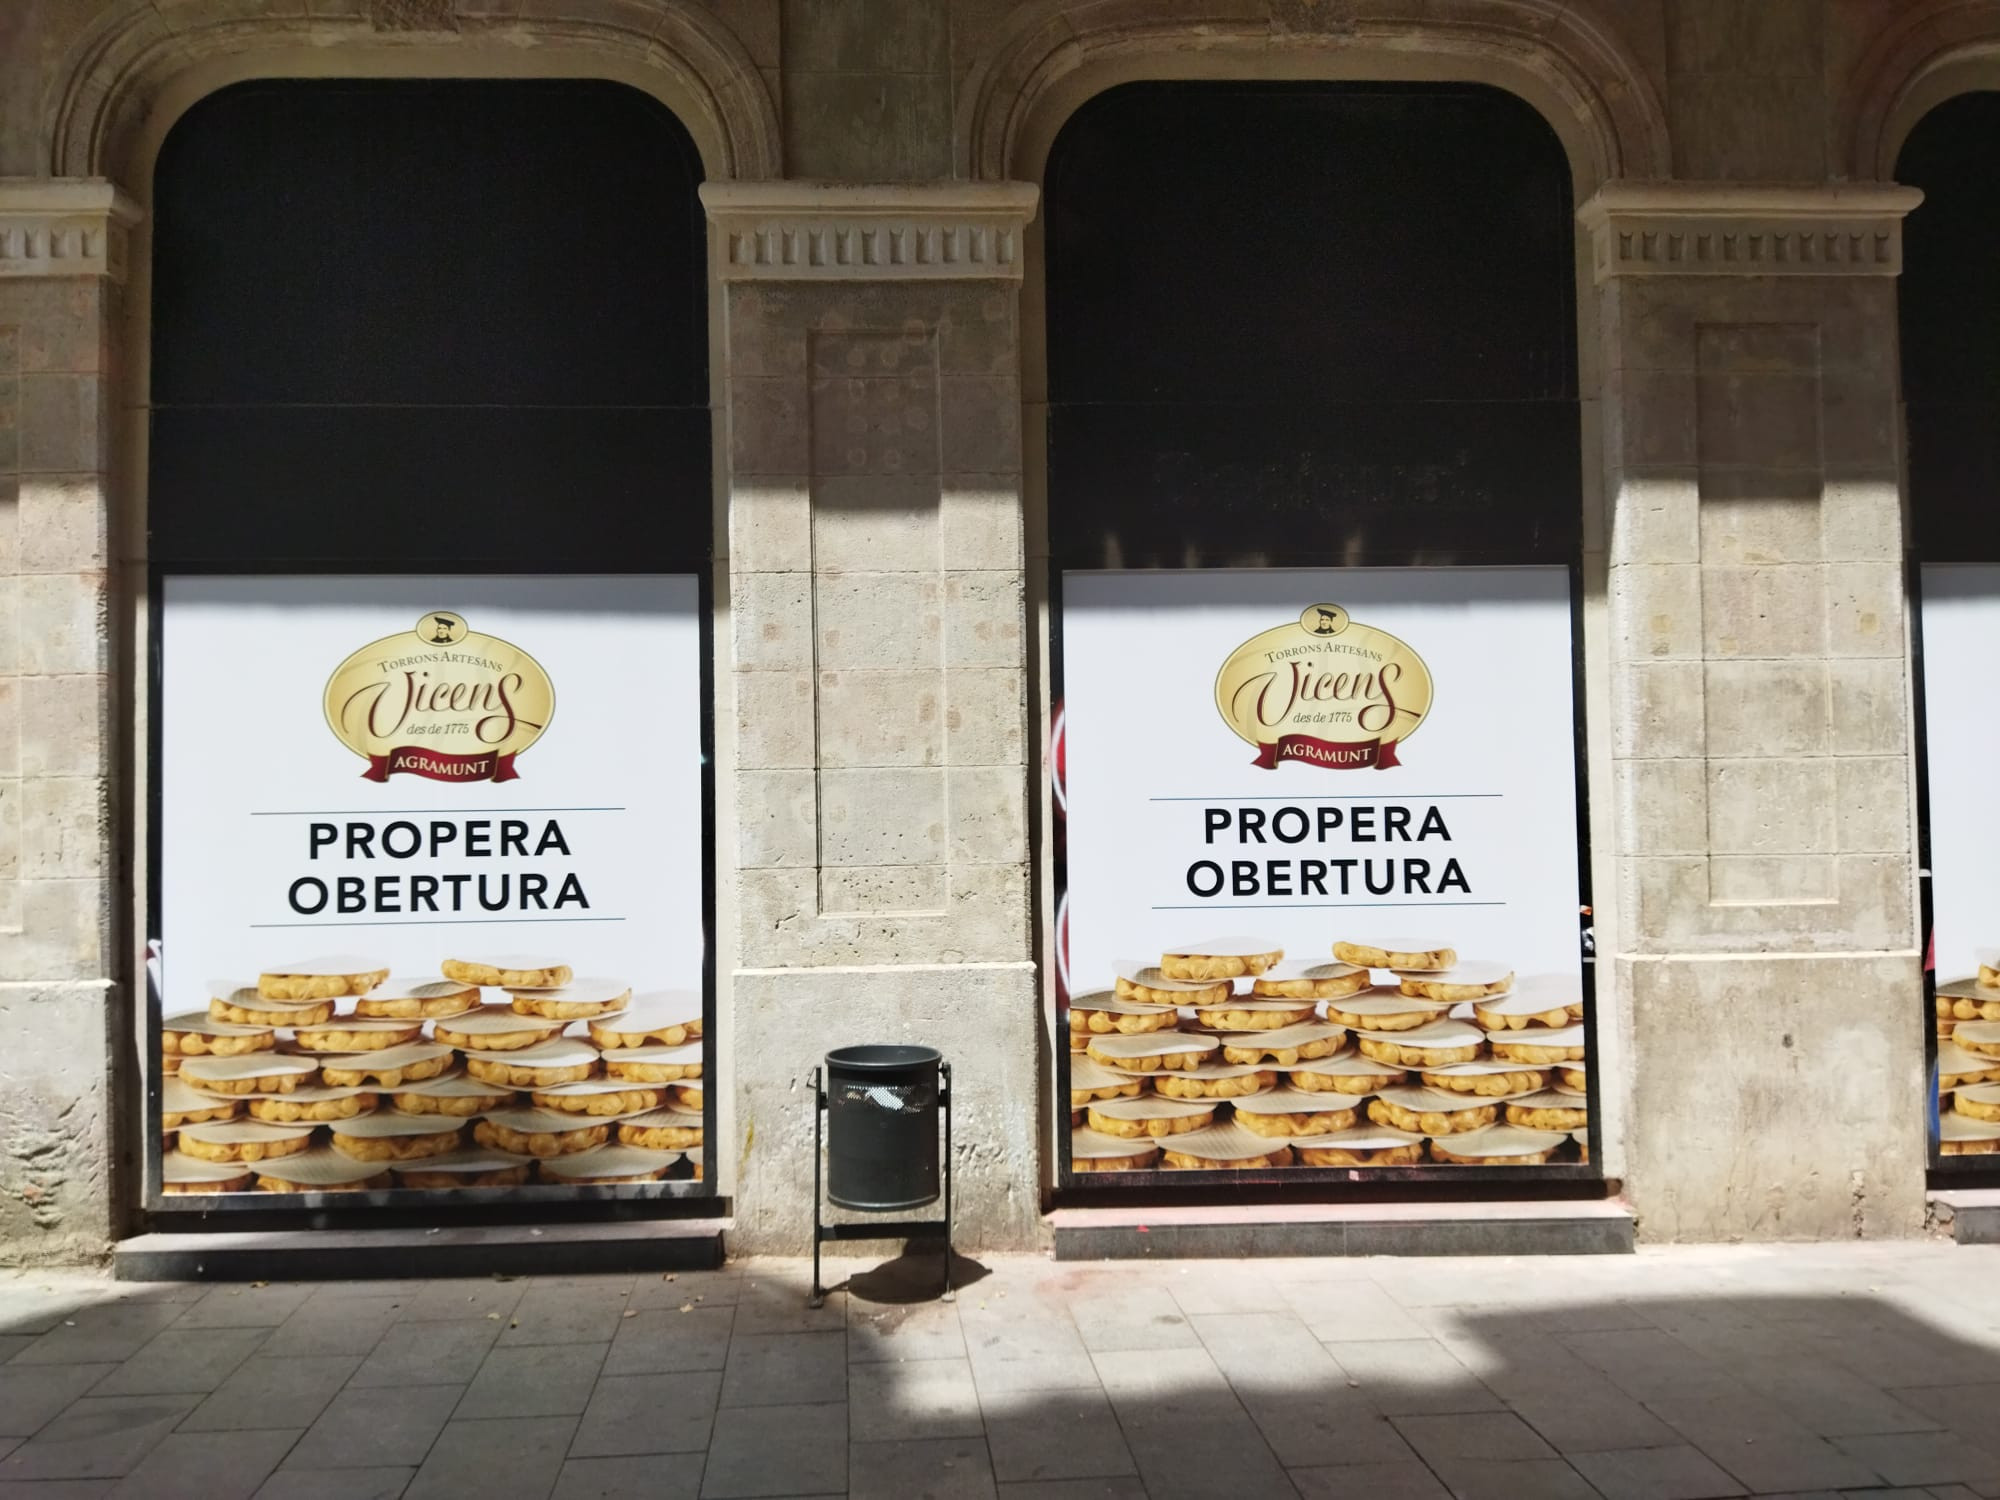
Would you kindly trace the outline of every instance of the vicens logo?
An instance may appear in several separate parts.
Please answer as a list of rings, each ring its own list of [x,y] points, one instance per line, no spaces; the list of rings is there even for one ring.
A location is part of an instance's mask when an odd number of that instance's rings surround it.
[[[1216,708],[1234,733],[1257,749],[1255,764],[1267,770],[1292,761],[1328,769],[1391,768],[1399,765],[1398,749],[1422,723],[1432,704],[1434,683],[1424,659],[1402,639],[1354,620],[1337,603],[1307,605],[1296,620],[1258,634],[1235,649],[1222,666],[1215,683]]]
[[[324,690],[324,712],[329,727],[342,744],[369,763],[363,778],[382,783],[395,774],[412,774],[442,782],[500,782],[518,778],[514,762],[545,733],[556,706],[552,680],[534,657],[510,642],[472,630],[463,616],[449,610],[434,610],[420,617],[411,630],[377,640],[353,653],[335,669]]]

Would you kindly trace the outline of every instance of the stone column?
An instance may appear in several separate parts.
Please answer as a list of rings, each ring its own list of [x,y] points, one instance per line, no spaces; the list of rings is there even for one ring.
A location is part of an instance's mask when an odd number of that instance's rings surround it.
[[[116,1233],[124,1200],[117,1092],[131,1076],[130,1016],[118,980],[126,889],[113,809],[113,775],[120,741],[110,608],[109,491],[121,287],[135,206],[105,181],[0,179],[0,1038],[0,1261],[81,1261],[102,1254]]]
[[[1919,195],[1889,184],[1782,188],[1610,183],[1579,211],[1592,238],[1602,346],[1617,884],[1607,989],[1626,1076],[1604,1080],[1624,1104],[1626,1185],[1649,1239],[1826,1238],[1913,1233],[1923,1211],[1924,1121],[1908,636],[1902,568],[1896,302],[1901,219]]]
[[[747,1251],[802,1250],[809,1243],[812,1118],[808,1073],[830,1046],[908,1040],[940,1046],[957,1070],[960,1244],[996,1247],[1032,1244],[1040,1228],[1040,1027],[1030,899],[1018,313],[1022,237],[1036,190],[1015,184],[838,187],[782,182],[706,186],[722,355],[719,442],[727,511],[728,671],[719,673],[720,826],[724,1108],[711,1158],[737,1213],[732,1245]]]

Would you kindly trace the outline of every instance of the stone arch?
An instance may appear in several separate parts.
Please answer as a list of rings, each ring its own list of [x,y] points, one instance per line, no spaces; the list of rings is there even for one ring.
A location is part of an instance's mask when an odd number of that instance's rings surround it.
[[[1439,0],[1418,12],[1393,0],[1262,0],[1252,7],[1226,0],[1168,0],[1141,8],[1096,4],[1088,0],[1041,0],[1018,10],[971,72],[958,122],[959,170],[977,180],[1040,176],[1038,156],[1065,117],[1089,95],[1128,79],[1178,76],[1418,79],[1491,83],[1520,94],[1544,114],[1570,152],[1580,194],[1613,177],[1670,177],[1670,146],[1665,114],[1650,80],[1625,45],[1565,0]]]
[[[1893,179],[1896,157],[1911,129],[1929,110],[1957,93],[2000,87],[2000,0],[1912,0],[1884,27],[1853,72],[1835,115],[1846,173],[1861,181]]]
[[[208,91],[251,78],[291,76],[372,76],[599,77],[636,86],[672,108],[693,136],[710,179],[776,177],[782,172],[781,136],[775,106],[754,60],[730,28],[692,0],[570,0],[537,9],[531,18],[473,0],[374,0],[330,16],[245,18],[243,8],[220,0],[125,0],[109,8],[79,37],[56,77],[45,111],[48,168],[58,177],[106,176],[139,188],[150,175],[151,157],[170,122]]]

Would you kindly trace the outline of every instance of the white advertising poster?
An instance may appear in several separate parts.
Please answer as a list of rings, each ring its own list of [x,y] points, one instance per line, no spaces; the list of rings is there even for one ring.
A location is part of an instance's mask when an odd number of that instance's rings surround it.
[[[2000,1062],[1979,1056],[1965,1041],[2000,1044],[2000,864],[1994,860],[1992,832],[2000,826],[2000,780],[1993,775],[1991,713],[1982,699],[1963,685],[1984,680],[2000,641],[2000,564],[1927,564],[1920,578],[1930,882],[1938,1065],[1935,1121],[1943,1164],[1988,1165],[2000,1158],[2000,1126],[1993,1105],[1974,1095]]]
[[[612,1092],[623,1116],[692,1105],[669,1085],[624,1091],[606,1058],[620,1047],[699,1040],[705,963],[699,585],[692,576],[177,577],[165,581],[161,630],[158,931],[154,963],[162,1033],[166,1192],[511,1185],[591,1180],[573,1161],[551,1176],[542,1160],[631,1144],[616,1115],[583,1100]],[[658,1181],[688,1171],[675,1160],[606,1162],[606,1174]],[[600,1048],[618,1027],[654,1027]]]
[[[1338,1109],[1291,1114],[1290,1154],[1254,1153],[1254,1164],[1395,1164],[1451,1161],[1569,1163],[1581,1156],[1582,1135],[1484,1138],[1491,1150],[1453,1150],[1443,1139],[1518,1120],[1585,1126],[1581,1093],[1509,1115],[1508,1098],[1579,1083],[1584,1070],[1571,604],[1566,568],[1523,567],[1067,573],[1062,584],[1063,791],[1066,882],[1062,920],[1072,1059],[1147,1076],[1148,1093],[1191,1092],[1170,1061],[1148,1070],[1144,1025],[1185,1037],[1196,1073],[1237,1060],[1319,1067],[1305,1080],[1268,1067],[1249,1084],[1338,1101],[1362,1128],[1393,1118],[1403,1134],[1349,1151],[1315,1138],[1344,1126]],[[1151,1131],[1165,1158],[1122,1165],[1227,1166],[1230,1142],[1277,1140],[1247,1099],[1194,1122],[1190,1140],[1216,1132],[1215,1162],[1194,1159]],[[1364,1044],[1394,1062],[1363,1095],[1324,1082],[1330,1065],[1363,1057]],[[1303,1026],[1304,1048],[1243,1046],[1209,1033]],[[1475,1108],[1450,1120],[1397,1087],[1428,1091],[1425,1072],[1449,1068],[1434,1081]],[[1116,1006],[1181,999],[1172,1018]],[[1397,1029],[1416,1040],[1404,1047],[1365,1040]],[[1080,1135],[1107,1154],[1094,1116]],[[1077,1010],[1113,1005],[1079,1028]]]

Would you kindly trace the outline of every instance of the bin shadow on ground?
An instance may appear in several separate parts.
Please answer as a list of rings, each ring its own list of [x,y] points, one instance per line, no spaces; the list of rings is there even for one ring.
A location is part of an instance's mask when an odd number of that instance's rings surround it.
[[[1729,1495],[2000,1497],[2000,1251],[1914,1244],[1649,1251],[1630,1257],[1057,1264],[1035,1257],[985,1257],[954,1304],[934,1301],[935,1255],[827,1262],[828,1303],[808,1308],[809,1263],[754,1260],[711,1273],[301,1285],[125,1287],[76,1277],[0,1279],[0,1500],[36,1494],[234,1497],[452,1496],[743,1500],[755,1496],[1233,1497],[1689,1500]]]

